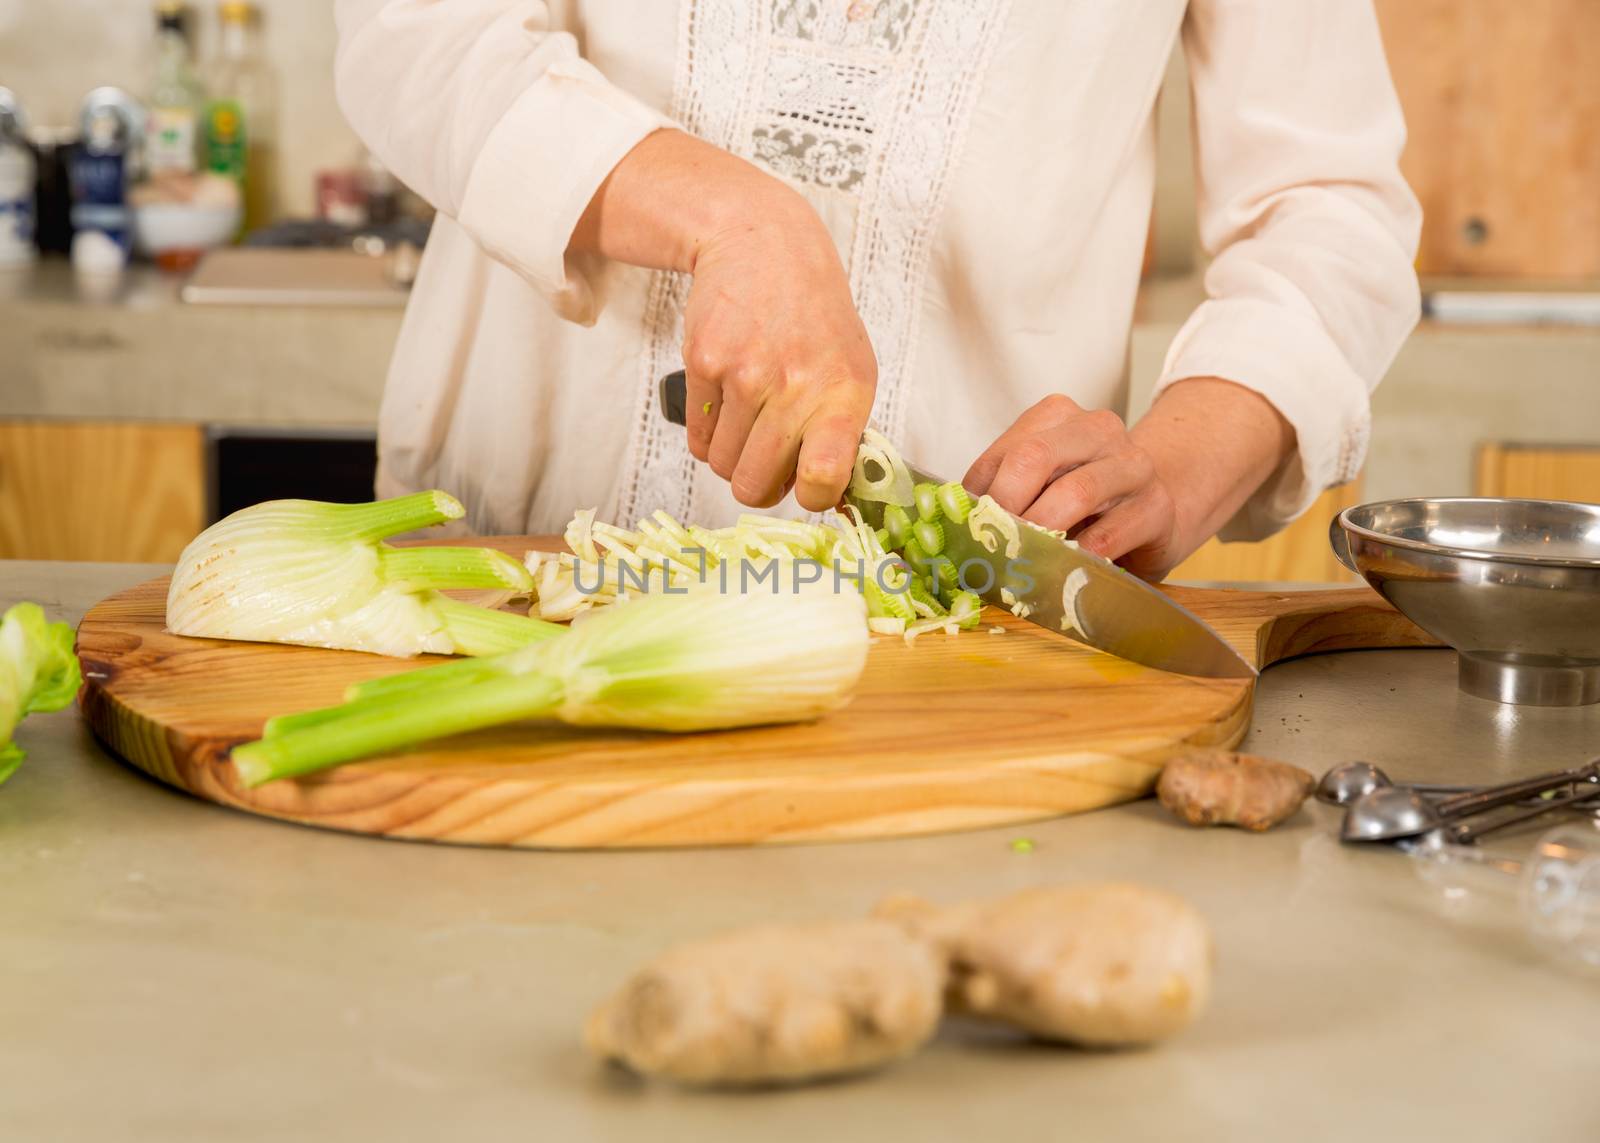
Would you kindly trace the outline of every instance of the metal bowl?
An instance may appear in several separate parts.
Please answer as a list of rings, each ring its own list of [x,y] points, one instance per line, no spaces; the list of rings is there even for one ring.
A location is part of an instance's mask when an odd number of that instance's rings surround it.
[[[1332,522],[1329,535],[1336,556],[1417,625],[1460,652],[1459,684],[1467,694],[1506,703],[1569,707],[1600,702],[1600,505],[1554,501],[1480,498],[1398,499],[1345,509]]]

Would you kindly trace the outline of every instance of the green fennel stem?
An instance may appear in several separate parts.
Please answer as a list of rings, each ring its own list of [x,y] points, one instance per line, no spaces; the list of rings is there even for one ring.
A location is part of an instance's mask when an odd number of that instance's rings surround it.
[[[301,719],[325,713],[329,716],[306,723],[304,728],[234,748],[231,755],[243,783],[250,788],[278,779],[312,773],[347,762],[403,748],[419,742],[549,714],[562,700],[562,682],[538,674],[494,678],[469,687],[450,686],[437,695],[422,691],[294,717]]]
[[[462,685],[501,673],[501,668],[477,658],[462,658],[415,669],[377,677],[349,686],[344,695],[346,702],[384,697],[390,695],[434,688],[446,685]]]
[[[464,516],[464,509],[456,499],[435,489],[396,498],[357,505],[340,505],[331,517],[341,532],[352,538],[366,540],[380,539],[443,523]]]
[[[382,574],[387,581],[422,589],[503,589],[527,592],[532,586],[531,576],[524,566],[503,553],[482,547],[395,547],[383,546],[379,548]]]
[[[557,624],[523,615],[468,604],[445,597],[435,601],[435,610],[460,653],[472,656],[487,656],[499,654],[566,634],[567,628]]]

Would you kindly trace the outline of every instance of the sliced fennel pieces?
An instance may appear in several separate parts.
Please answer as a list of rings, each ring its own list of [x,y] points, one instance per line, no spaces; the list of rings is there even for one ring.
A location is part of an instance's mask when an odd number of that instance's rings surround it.
[[[848,492],[855,499],[909,507],[916,503],[915,486],[909,469],[890,442],[878,432],[869,428],[863,434]]]
[[[252,786],[407,747],[419,742],[514,721],[546,717],[573,724],[681,732],[808,720],[844,705],[863,670],[869,641],[861,595],[814,584],[792,593],[743,592],[644,596],[623,607],[596,613],[564,637],[499,656],[447,664],[361,685],[345,705],[271,720],[261,740],[234,749],[232,756],[242,780]]]
[[[864,435],[851,488],[852,497],[884,502],[882,528],[870,528],[853,505],[816,523],[750,514],[741,515],[733,526],[717,529],[682,523],[660,510],[640,520],[631,530],[596,520],[594,509],[579,510],[564,531],[568,553],[529,553],[527,565],[534,582],[531,615],[550,621],[583,621],[597,610],[647,595],[696,591],[791,590],[806,578],[830,583],[836,591],[851,585],[863,595],[870,629],[877,634],[901,634],[921,620],[967,629],[977,625],[982,604],[962,587],[955,564],[943,556],[950,528],[973,527],[975,534],[995,505],[985,498],[977,503],[959,483],[914,485],[909,470],[886,439],[871,431]],[[1012,529],[1010,544],[1016,544],[1015,522],[1000,514]],[[960,615],[950,613],[962,596]],[[994,551],[1003,537],[987,541]]]
[[[500,653],[560,633],[562,628],[527,617],[463,603],[440,594],[445,589],[479,589],[528,593],[532,578],[518,562],[499,552],[479,547],[391,547],[381,539],[463,516],[460,503],[443,492],[431,491],[372,503],[351,505],[291,500],[269,502],[242,509],[202,532],[181,554],[167,599],[167,624],[174,633],[190,636],[299,644],[407,657],[423,653],[480,655]]]
[[[10,776],[22,762],[25,753],[11,739],[18,724],[27,713],[59,710],[71,702],[81,682],[79,666],[73,650],[74,629],[65,622],[49,623],[38,604],[23,601],[8,609],[0,619],[0,783]]]
[[[1089,582],[1089,575],[1083,568],[1078,567],[1069,572],[1063,584],[1062,599],[1062,608],[1063,614],[1059,625],[1063,632],[1075,633],[1081,636],[1086,634],[1077,602],[1079,595]]]
[[[972,538],[983,545],[986,550],[992,553],[999,551],[1001,543],[1005,545],[1004,554],[1008,559],[1017,558],[1021,549],[1020,531],[1017,520],[988,495],[984,495],[970,508],[966,523]]]

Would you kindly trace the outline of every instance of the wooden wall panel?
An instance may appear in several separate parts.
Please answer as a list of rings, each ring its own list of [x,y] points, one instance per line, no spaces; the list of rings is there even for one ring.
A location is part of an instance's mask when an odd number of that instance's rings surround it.
[[[1474,495],[1485,496],[1551,499],[1600,503],[1600,447],[1551,445],[1485,444],[1478,449],[1475,466]]]
[[[1361,485],[1357,482],[1326,491],[1303,516],[1272,538],[1258,542],[1222,543],[1213,539],[1184,561],[1168,578],[1177,581],[1334,583],[1357,582],[1357,578],[1335,560],[1328,539],[1329,521],[1340,511],[1361,502]]]
[[[1402,167],[1423,205],[1425,217],[1418,267],[1422,274],[1573,278],[1600,276],[1600,3],[1595,0],[1376,0],[1387,52],[1410,132]]]
[[[201,426],[188,424],[61,422],[0,420],[0,558],[172,562],[205,522],[204,444]]]

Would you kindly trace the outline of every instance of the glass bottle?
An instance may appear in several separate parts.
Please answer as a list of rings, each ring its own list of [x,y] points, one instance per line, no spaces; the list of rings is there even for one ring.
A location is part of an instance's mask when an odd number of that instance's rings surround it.
[[[0,86],[0,265],[9,265],[31,261],[35,254],[34,239],[36,163],[25,135],[25,122],[18,102],[8,89]]]
[[[244,230],[252,230],[269,224],[274,218],[276,86],[273,73],[261,54],[255,33],[258,11],[248,0],[223,0],[219,5],[220,29],[219,53],[207,74],[208,99],[205,112],[204,128],[207,169],[235,180],[240,186],[244,204]]]
[[[151,91],[144,160],[146,172],[153,177],[194,174],[198,168],[198,136],[203,103],[201,85],[195,73],[190,39],[187,30],[188,7],[179,0],[163,0],[157,6],[157,46],[154,79]]]

